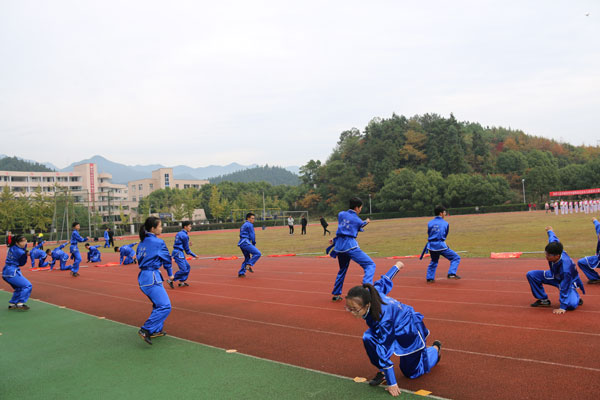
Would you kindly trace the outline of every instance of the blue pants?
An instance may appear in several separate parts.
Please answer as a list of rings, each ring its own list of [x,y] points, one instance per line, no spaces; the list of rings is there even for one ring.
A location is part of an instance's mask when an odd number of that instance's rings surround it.
[[[153,310],[150,316],[142,327],[144,329],[151,333],[161,332],[163,329],[164,323],[171,311],[171,305],[169,297],[161,282],[148,286],[140,286],[141,291],[152,301],[153,306]]]
[[[43,268],[41,267],[45,267],[49,265],[49,263],[45,261],[47,257],[46,255],[45,257],[38,259],[38,267]],[[35,267],[35,259],[32,259],[31,262],[32,269],[33,268]]]
[[[560,289],[560,281],[555,279],[549,279],[545,277],[543,270],[534,270],[527,273],[527,278],[529,282],[533,296],[537,299],[543,300],[548,298],[542,284],[550,285]],[[566,302],[567,310],[572,310],[577,309],[580,297],[574,285],[570,286]]]
[[[88,253],[88,256],[87,261],[90,262],[101,262],[101,255],[93,256],[95,257],[90,257]]]
[[[10,304],[25,303],[29,299],[32,289],[32,285],[25,277],[24,278],[19,270],[14,277],[7,277],[3,276],[4,280],[13,287],[14,291],[12,298],[9,301]]]
[[[71,257],[73,260],[73,264],[71,268],[72,272],[74,273],[78,272],[80,264],[82,260],[81,254],[77,248],[73,249],[69,249],[71,250]]]
[[[400,356],[400,369],[404,376],[413,379],[429,372],[438,362],[438,352],[436,347],[431,346],[407,355]],[[378,343],[373,336],[369,328],[363,335],[363,343],[372,364],[378,368],[380,360],[377,351]]]
[[[461,258],[458,254],[449,248],[442,251],[429,251],[431,257],[431,261],[428,267],[426,279],[434,279],[440,256],[444,257],[450,261],[450,266],[448,271],[448,275],[452,274],[456,274]]]
[[[57,259],[53,259],[51,263],[50,264],[51,270],[53,269],[56,261],[58,260],[60,264],[60,270],[70,270],[71,268],[71,266],[70,265],[66,265],[66,263],[68,260],[68,256],[63,256],[64,258]]]
[[[373,284],[373,278],[376,266],[371,258],[359,248],[356,248],[343,253],[337,253],[339,268],[338,274],[337,274],[332,293],[334,295],[341,295],[346,273],[348,269],[350,261],[352,260],[360,265],[364,270],[363,283],[368,283]]]
[[[580,259],[577,261],[577,265],[586,276],[590,280],[600,280],[600,275],[596,272],[596,268],[600,265],[600,257],[596,256],[589,256]]]
[[[185,257],[177,257],[178,256],[174,257],[174,259],[179,269],[174,275],[174,281],[178,281],[183,282],[187,280],[189,276],[191,266],[188,262]]]
[[[102,247],[105,248],[110,247],[109,240],[110,239],[105,239],[105,245]]]
[[[134,261],[133,257],[127,256],[126,256],[123,261],[123,265],[128,265],[133,263]]]
[[[238,273],[244,275],[246,271],[246,266],[254,266],[255,264],[262,255],[260,251],[253,245],[248,243],[244,243],[239,246],[244,256],[244,260]]]

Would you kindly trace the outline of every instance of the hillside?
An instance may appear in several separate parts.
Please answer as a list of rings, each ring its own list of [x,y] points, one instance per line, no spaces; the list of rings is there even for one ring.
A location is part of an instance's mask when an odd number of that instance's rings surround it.
[[[266,165],[263,167],[259,166],[232,173],[211,178],[209,180],[211,184],[215,184],[226,181],[233,182],[249,183],[250,182],[266,182],[272,185],[286,185],[295,186],[300,184],[300,180],[298,176],[287,170],[281,167],[270,167]]]
[[[0,170],[5,171],[20,171],[43,172],[53,172],[53,170],[39,163],[35,162],[26,161],[16,157],[4,157],[0,159]]]

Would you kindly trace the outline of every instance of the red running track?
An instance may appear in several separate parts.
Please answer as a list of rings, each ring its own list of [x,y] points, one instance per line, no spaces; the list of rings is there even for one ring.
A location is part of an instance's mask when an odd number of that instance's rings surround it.
[[[527,270],[548,268],[545,260],[509,260],[463,259],[458,273],[464,278],[459,281],[445,279],[447,263],[441,262],[435,284],[425,284],[426,261],[404,260],[406,267],[397,275],[391,295],[425,315],[425,322],[431,333],[428,344],[437,339],[443,342],[442,361],[429,374],[412,381],[399,376],[399,386],[411,390],[427,389],[437,396],[458,399],[595,399],[600,389],[600,286],[588,285],[583,307],[563,315],[553,315],[551,309],[536,309],[528,306],[533,300],[525,276]],[[367,358],[361,340],[366,325],[345,312],[343,303],[332,303],[330,292],[338,267],[334,259],[288,257],[260,259],[254,272],[243,279],[237,278],[240,261],[191,260],[190,287],[168,290],[174,308],[164,327],[169,334],[225,349],[235,349],[243,353],[349,377],[371,377],[376,371]],[[139,327],[151,312],[151,304],[137,287],[137,265],[96,268],[90,263],[88,268],[81,268],[81,277],[75,278],[64,272],[32,272],[23,267],[24,275],[35,285],[31,297]],[[353,263],[346,279],[345,291],[362,281],[362,269]],[[378,264],[377,277],[394,264],[390,260],[374,259]],[[103,263],[118,261],[118,254],[102,253]],[[558,303],[558,290],[549,287],[548,293],[554,305]],[[11,290],[4,282],[3,290]]]

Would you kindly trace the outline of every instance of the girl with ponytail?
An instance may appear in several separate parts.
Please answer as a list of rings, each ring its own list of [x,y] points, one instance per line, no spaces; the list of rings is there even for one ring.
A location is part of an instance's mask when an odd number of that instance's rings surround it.
[[[398,262],[379,280],[372,285],[368,283],[351,288],[346,297],[346,310],[352,313],[355,317],[364,319],[369,328],[363,335],[363,343],[372,364],[380,370],[377,374],[369,383],[372,387],[387,382],[387,391],[393,396],[401,395],[397,383],[391,358],[394,354],[400,357],[399,367],[404,376],[413,379],[427,373],[440,361],[441,342],[435,341],[431,347],[426,347],[426,340],[429,333],[423,322],[423,315],[417,312],[413,308],[387,296],[393,286],[393,278],[404,266],[402,262]]]
[[[171,305],[169,297],[163,285],[163,278],[160,272],[160,267],[163,266],[171,280],[173,279],[171,256],[165,242],[157,237],[162,233],[162,227],[160,218],[151,216],[147,218],[139,233],[140,238],[140,242],[137,248],[137,258],[140,271],[138,277],[138,282],[141,290],[151,301],[153,305],[153,309],[151,315],[138,332],[139,335],[147,344],[152,345],[152,338],[163,336],[166,334],[163,330],[164,323],[171,310]]]
[[[23,266],[27,261],[28,252],[26,248],[27,246],[27,239],[22,235],[16,235],[12,240],[7,255],[5,265],[2,271],[2,276],[3,280],[10,284],[14,291],[13,295],[9,303],[8,309],[11,310],[25,311],[29,310],[29,306],[25,304],[29,298],[32,290],[32,285],[22,274],[19,266]]]

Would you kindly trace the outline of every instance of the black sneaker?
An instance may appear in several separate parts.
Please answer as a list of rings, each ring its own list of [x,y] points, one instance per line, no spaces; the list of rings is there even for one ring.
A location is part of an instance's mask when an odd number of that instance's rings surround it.
[[[551,305],[551,301],[548,299],[542,299],[544,300],[537,299],[533,304],[532,302],[531,307],[550,307]]]
[[[385,376],[382,372],[378,372],[373,379],[369,381],[369,385],[372,386],[377,386],[385,382],[386,381]]]
[[[447,277],[449,279],[461,279],[461,277],[455,274],[448,274]]]
[[[591,284],[600,284],[600,279],[595,279],[593,280],[588,280],[588,282],[586,283]]]
[[[238,278],[245,278],[245,274],[239,273],[238,276]]]
[[[133,262],[134,264],[138,264],[137,259],[134,259]]]
[[[438,348],[438,364],[441,359],[441,351],[442,343],[438,340],[437,340],[433,342],[433,346],[437,346]]]
[[[579,306],[583,305],[583,299],[580,298],[578,304]]]
[[[247,266],[245,267],[248,272],[253,273],[254,272],[251,266]]]
[[[436,281],[433,279],[427,279],[427,283],[433,283]]]
[[[332,297],[332,301],[335,302],[337,302],[343,300],[343,297],[340,295],[335,295]]]
[[[138,332],[138,334],[147,344],[152,345],[152,342],[150,333],[145,329],[141,328]]]
[[[11,310],[15,310],[17,309],[17,305],[15,304],[9,304],[8,309]]]
[[[24,304],[20,305],[16,305],[16,309],[19,311],[27,311],[31,308],[28,305]]]
[[[162,337],[167,335],[166,332],[162,331],[158,332],[155,332],[150,335],[150,338]]]
[[[181,282],[177,285],[180,287],[187,287],[190,285],[185,282]]]
[[[166,281],[170,288],[173,289],[174,289],[174,281],[169,279],[166,280],[168,281]]]
[[[77,272],[71,272],[71,274],[73,277],[77,277],[81,275]]]

